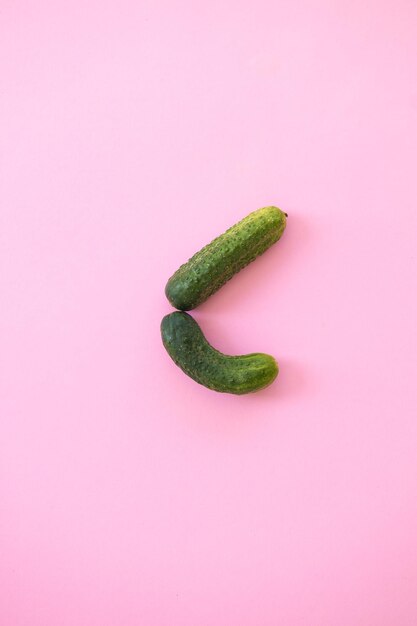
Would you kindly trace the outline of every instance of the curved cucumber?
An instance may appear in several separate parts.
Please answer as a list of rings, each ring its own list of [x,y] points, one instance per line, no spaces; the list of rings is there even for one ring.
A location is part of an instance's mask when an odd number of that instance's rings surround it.
[[[203,302],[214,293],[235,274],[264,252],[281,237],[286,225],[286,214],[276,207],[271,206],[256,210],[233,226],[198,252],[186,263],[179,268],[168,281],[165,290],[167,298],[174,307],[181,310],[191,310]]]
[[[278,373],[278,365],[272,356],[261,353],[256,353],[239,356],[228,356],[216,350],[208,343],[196,321],[189,314],[177,311],[165,316],[161,323],[161,332],[163,343],[168,353],[176,364],[189,376],[197,382],[215,391],[236,394],[244,394],[260,390],[273,382]]]

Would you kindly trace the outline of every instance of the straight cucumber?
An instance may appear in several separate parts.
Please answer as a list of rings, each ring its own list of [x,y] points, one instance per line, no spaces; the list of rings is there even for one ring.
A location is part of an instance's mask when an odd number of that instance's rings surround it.
[[[281,237],[286,225],[286,214],[276,207],[268,206],[253,212],[225,232],[199,251],[186,263],[179,268],[168,281],[165,290],[167,298],[174,307],[181,310],[191,310],[206,300],[239,271],[264,252]]]
[[[187,313],[177,311],[165,316],[161,323],[161,333],[163,343],[168,353],[175,363],[189,376],[197,382],[215,391],[240,395],[257,391],[271,384],[278,374],[278,365],[272,356],[261,353],[255,353],[239,356],[228,356],[216,350],[208,343],[196,321]]]

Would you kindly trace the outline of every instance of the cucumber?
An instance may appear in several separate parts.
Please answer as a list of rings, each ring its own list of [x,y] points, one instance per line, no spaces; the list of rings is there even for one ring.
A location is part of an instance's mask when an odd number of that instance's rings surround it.
[[[272,356],[261,353],[255,353],[238,356],[228,356],[213,348],[208,342],[198,324],[190,315],[184,312],[176,311],[165,316],[161,323],[161,332],[163,344],[173,361],[189,376],[197,382],[212,390],[239,395],[257,391],[271,384],[278,374],[278,365]]]
[[[276,207],[270,206],[255,211],[233,226],[194,255],[188,262],[184,264],[171,276],[165,288],[166,297],[174,307],[180,310],[191,310],[206,300],[230,279],[235,274],[264,252],[281,237],[286,225],[286,214]]]

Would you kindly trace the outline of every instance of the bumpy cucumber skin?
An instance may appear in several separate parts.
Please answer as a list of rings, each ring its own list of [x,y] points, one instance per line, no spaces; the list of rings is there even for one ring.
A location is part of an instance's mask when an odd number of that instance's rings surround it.
[[[286,225],[286,214],[276,207],[270,206],[256,210],[240,221],[199,251],[186,263],[179,268],[168,281],[165,290],[167,298],[174,307],[180,310],[191,310],[206,300],[238,272],[264,252],[281,237]]]
[[[173,361],[189,376],[197,382],[210,389],[220,392],[241,395],[257,391],[266,387],[274,381],[278,374],[278,365],[272,356],[261,353],[256,353],[238,356],[228,356],[216,350],[208,343],[196,321],[188,313],[176,311],[165,316],[161,323],[161,332],[163,344]]]

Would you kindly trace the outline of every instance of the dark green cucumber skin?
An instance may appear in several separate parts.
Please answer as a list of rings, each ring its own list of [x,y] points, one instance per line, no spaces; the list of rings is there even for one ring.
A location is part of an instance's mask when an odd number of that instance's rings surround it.
[[[228,356],[213,348],[206,339],[197,322],[188,313],[176,311],[165,316],[161,323],[161,332],[163,344],[173,361],[189,376],[197,382],[210,389],[220,392],[241,395],[257,391],[266,387],[274,381],[278,374],[278,365],[272,356],[261,353],[256,353],[239,356]]]
[[[193,309],[206,300],[238,272],[264,252],[281,237],[286,225],[286,214],[276,207],[271,206],[259,209],[251,213],[199,251],[186,263],[179,268],[168,281],[165,290],[167,298],[174,307],[180,310],[189,310]]]

